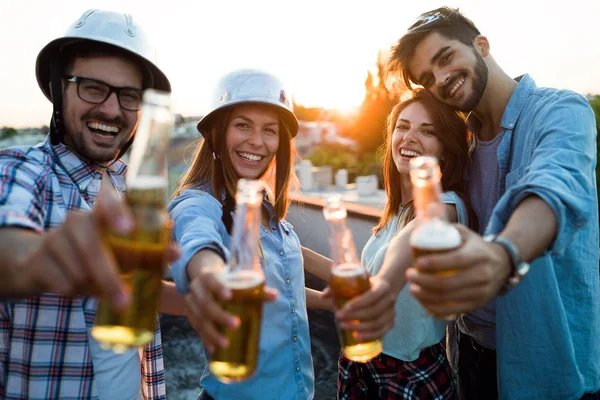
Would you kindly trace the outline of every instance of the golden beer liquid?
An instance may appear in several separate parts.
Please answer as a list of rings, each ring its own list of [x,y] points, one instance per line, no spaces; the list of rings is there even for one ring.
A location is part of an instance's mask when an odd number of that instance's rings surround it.
[[[169,243],[169,229],[167,212],[164,206],[165,201],[166,187],[161,181],[140,182],[140,186],[130,187],[127,196],[127,202],[131,208],[135,222],[135,229],[127,236],[121,236],[111,233],[106,234],[105,240],[112,250],[120,270],[122,279],[131,297],[131,304],[123,311],[115,311],[106,300],[99,300],[95,323],[91,331],[92,336],[98,341],[103,348],[109,348],[118,353],[148,343],[154,336],[158,304],[161,294],[161,283],[166,262],[165,257],[166,249]]]
[[[413,263],[420,257],[428,255],[442,254],[454,250],[460,246],[461,242],[460,234],[452,225],[444,223],[437,222],[417,228],[413,233],[410,240]],[[449,269],[436,271],[422,270],[418,269],[415,264],[414,268],[421,273],[441,278],[452,276],[459,272],[459,269]],[[426,310],[430,315],[436,319],[449,321],[457,319],[457,314],[449,314],[439,315]]]
[[[332,276],[329,284],[337,309],[341,309],[348,301],[366,291],[370,288],[370,283],[368,274],[360,265],[352,264],[342,264],[335,267],[332,272]],[[339,329],[340,339],[343,351],[345,357],[353,361],[362,362],[366,362],[380,354],[383,348],[381,340],[361,341],[357,340],[354,335],[355,331]]]
[[[437,249],[429,248],[422,248],[411,246],[412,258],[414,261],[418,258],[426,255],[430,255],[441,254],[450,251],[455,250],[458,246],[446,248]],[[415,266],[414,268],[418,270],[420,273],[442,277],[445,277],[454,275],[460,270],[456,269],[449,269],[445,270],[433,271],[420,270]]]
[[[216,349],[211,356],[209,368],[212,374],[225,383],[241,381],[250,377],[255,373],[258,361],[260,334],[264,296],[264,278],[259,274],[252,271],[242,271],[227,274],[222,277],[223,283],[232,291],[232,297],[227,301],[220,301],[221,306],[224,310],[238,317],[240,321],[238,328],[224,327],[221,332],[229,341],[228,347]]]

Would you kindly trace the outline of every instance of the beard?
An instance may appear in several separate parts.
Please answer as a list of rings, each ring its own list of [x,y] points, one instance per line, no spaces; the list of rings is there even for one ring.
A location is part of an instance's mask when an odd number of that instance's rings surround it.
[[[77,134],[73,134],[67,131],[64,140],[65,144],[78,154],[82,158],[94,163],[101,164],[109,163],[115,160],[122,154],[122,150],[132,136],[131,134],[124,136],[122,130],[130,130],[127,123],[124,119],[118,117],[113,120],[109,120],[106,118],[89,112],[82,117],[82,129],[86,130],[87,126],[84,121],[93,119],[105,124],[118,126],[121,130],[119,134],[121,137],[117,144],[107,144],[105,145],[93,142],[93,139],[87,137],[87,133],[81,132]]]
[[[458,110],[464,112],[471,112],[479,103],[487,86],[489,71],[484,59],[474,48],[473,50],[477,61],[474,69],[473,88],[472,93],[465,100],[462,104],[457,107]]]

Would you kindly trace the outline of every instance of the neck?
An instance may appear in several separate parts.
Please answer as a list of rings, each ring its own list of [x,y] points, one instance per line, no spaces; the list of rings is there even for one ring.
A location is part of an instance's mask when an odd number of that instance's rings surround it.
[[[482,125],[478,135],[479,139],[485,141],[493,140],[499,133],[501,128],[500,125],[504,111],[518,83],[502,70],[492,59],[488,64],[489,68],[489,74],[486,88],[480,102],[473,111],[481,121]]]
[[[410,176],[406,175],[402,174],[404,175],[401,175],[400,187],[401,193],[401,205],[404,206],[413,200],[412,191],[412,184],[410,178]]]
[[[112,161],[104,162],[98,162],[85,157],[78,152],[75,147],[70,144],[66,139],[62,144],[67,148],[80,159],[92,168],[100,172],[104,173],[107,169],[109,167],[113,164],[120,158],[119,156],[115,157]]]

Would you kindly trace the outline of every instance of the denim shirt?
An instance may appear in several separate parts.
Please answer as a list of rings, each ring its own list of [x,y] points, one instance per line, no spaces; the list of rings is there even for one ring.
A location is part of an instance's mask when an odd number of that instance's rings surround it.
[[[557,220],[557,233],[550,248],[532,262],[529,273],[517,287],[497,299],[496,330],[499,397],[503,399],[579,399],[584,393],[600,390],[600,323],[598,205],[595,170],[597,158],[595,117],[589,103],[585,98],[571,91],[537,87],[530,76],[526,75],[521,78],[508,103],[501,120],[501,127],[507,131],[498,149],[499,175],[499,199],[484,233],[501,233],[519,202],[529,195],[539,196],[552,208]]]
[[[409,285],[405,285],[398,296],[395,305],[396,315],[394,319],[395,325],[383,338],[383,353],[398,359],[409,362],[417,360],[422,349],[435,345],[441,341],[446,331],[447,322],[438,320],[430,316],[421,305],[408,291]],[[362,252],[361,261],[371,276],[376,275],[381,268],[390,242],[404,226],[400,226],[398,215],[391,219],[377,235],[372,235],[364,247]],[[441,201],[446,204],[455,204],[459,224],[468,225],[468,215],[466,207],[462,199],[454,192],[447,192],[442,194]]]
[[[261,225],[260,239],[266,261],[263,265],[267,285],[278,290],[279,296],[275,301],[264,304],[259,347],[259,355],[257,371],[253,377],[243,382],[226,384],[219,382],[206,367],[199,383],[214,399],[312,399],[314,394],[314,377],[306,303],[303,261],[299,239],[288,222],[278,220],[273,207],[266,199],[263,203],[268,211],[270,230]],[[169,210],[175,224],[173,232],[174,239],[181,247],[182,257],[172,264],[172,276],[180,293],[187,293],[189,289],[186,267],[192,257],[201,249],[212,249],[228,260],[230,239],[222,220],[222,206],[211,193],[207,185],[200,189],[187,189],[169,203]]]

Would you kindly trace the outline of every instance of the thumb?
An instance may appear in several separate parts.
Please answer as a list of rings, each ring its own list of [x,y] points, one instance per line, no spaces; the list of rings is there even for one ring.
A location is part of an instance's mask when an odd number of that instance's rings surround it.
[[[128,234],[133,228],[133,218],[129,209],[119,195],[116,189],[108,179],[103,178],[97,199],[97,203],[93,211],[94,216],[99,226],[107,228],[121,234]]]
[[[332,297],[332,293],[330,288],[328,285],[321,293],[320,297],[323,299],[327,299]]]
[[[269,287],[265,286],[264,291],[264,301],[269,302],[271,302],[277,299],[278,295],[279,294],[277,290]]]

